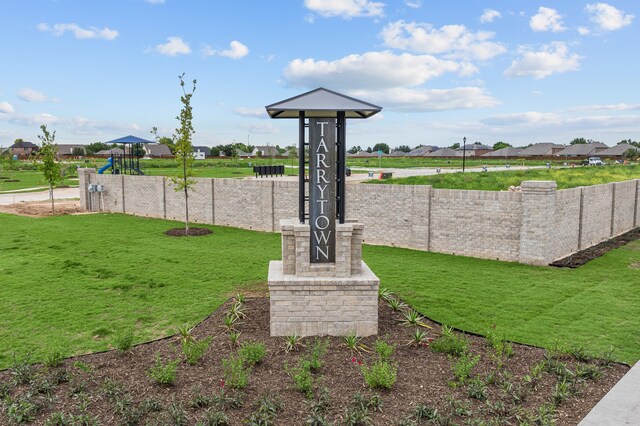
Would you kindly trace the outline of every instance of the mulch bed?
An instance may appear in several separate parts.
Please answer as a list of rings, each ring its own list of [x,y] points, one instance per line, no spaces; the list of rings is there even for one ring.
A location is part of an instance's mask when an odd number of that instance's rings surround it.
[[[590,261],[603,255],[609,251],[627,244],[640,238],[640,228],[636,228],[612,239],[608,240],[559,260],[552,262],[549,266],[560,267],[576,268],[585,264]]]
[[[172,229],[165,231],[165,235],[176,237],[184,237],[186,236],[191,237],[208,235],[213,233],[213,231],[209,229],[205,228],[189,228],[188,233],[185,232],[185,228],[172,228]]]
[[[267,393],[283,402],[273,425],[303,425],[310,414],[304,395],[295,389],[293,381],[284,368],[285,363],[292,367],[312,349],[314,338],[302,339],[305,347],[296,352],[284,352],[284,338],[269,338],[269,301],[265,297],[245,300],[244,311],[247,316],[238,327],[241,342],[264,342],[268,355],[251,371],[248,387],[239,391],[224,383],[223,359],[235,352],[222,326],[225,313],[231,305],[231,300],[193,329],[193,334],[199,339],[212,336],[212,345],[196,366],[180,361],[175,382],[172,386],[159,385],[147,375],[158,353],[164,361],[183,358],[175,337],[139,345],[124,353],[112,351],[69,358],[57,367],[35,366],[37,378],[31,384],[13,385],[11,369],[0,372],[0,393],[3,383],[8,384],[9,401],[16,401],[30,393],[40,408],[34,418],[36,424],[42,424],[55,412],[79,415],[83,413],[95,417],[102,425],[123,424],[193,424],[204,419],[208,410],[219,410],[215,406],[194,408],[191,403],[196,395],[214,396],[224,389],[228,395],[242,395],[243,407],[223,409],[233,425],[244,424],[255,411],[258,399]],[[538,416],[540,407],[551,402],[553,391],[559,380],[556,374],[546,371],[535,384],[524,384],[523,377],[537,364],[545,360],[546,350],[513,343],[514,356],[506,359],[503,367],[499,366],[492,347],[480,336],[455,334],[468,339],[470,353],[481,357],[471,374],[486,382],[487,401],[481,401],[468,396],[469,384],[452,387],[449,383],[455,380],[452,367],[458,359],[435,351],[428,346],[407,346],[414,329],[399,324],[400,315],[381,302],[379,308],[379,337],[397,346],[391,360],[398,365],[397,381],[391,390],[368,389],[358,364],[370,365],[376,354],[352,354],[341,337],[330,337],[328,351],[322,358],[323,366],[313,375],[318,387],[329,388],[330,403],[326,416],[329,421],[345,425],[345,410],[353,406],[354,395],[359,392],[368,402],[372,395],[379,394],[383,402],[382,411],[369,409],[371,425],[394,425],[411,416],[417,404],[425,404],[437,409],[441,417],[440,424],[472,424],[471,419],[495,420],[497,424],[518,424],[517,416]],[[577,380],[577,393],[557,405],[554,415],[558,425],[576,425],[629,369],[624,364],[589,362],[603,373],[598,380]],[[565,356],[552,359],[558,369],[561,364],[573,372],[582,363]],[[48,398],[42,383],[54,383],[66,374],[69,380],[53,385]],[[177,423],[172,416],[180,411],[177,407],[184,408],[185,423]],[[8,409],[0,410],[0,424],[8,424]],[[434,329],[427,332],[435,337],[440,327],[431,321],[424,321]],[[154,405],[148,401],[156,401],[158,410],[150,412],[142,407]],[[361,340],[371,349],[376,337]],[[113,382],[123,387],[115,397]],[[138,423],[124,421],[127,415],[134,416]],[[515,404],[515,393],[524,399]],[[428,424],[425,419],[414,424]]]

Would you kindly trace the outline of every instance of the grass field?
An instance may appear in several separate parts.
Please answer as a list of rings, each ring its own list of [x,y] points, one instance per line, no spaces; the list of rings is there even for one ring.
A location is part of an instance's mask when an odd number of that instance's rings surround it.
[[[73,354],[106,349],[116,336],[131,328],[136,329],[136,341],[142,341],[174,333],[179,325],[198,322],[214,310],[228,297],[238,291],[266,288],[268,261],[280,258],[280,236],[275,234],[212,226],[214,235],[188,239],[167,237],[162,232],[180,223],[113,214],[66,216],[37,219],[0,214],[0,368],[8,367],[13,350],[20,356],[30,352],[40,361],[48,351],[60,350]],[[600,353],[614,345],[617,360],[630,363],[640,359],[640,291],[638,287],[640,272],[640,240],[575,270],[564,270],[377,246],[364,246],[364,258],[381,280],[381,286],[391,289],[432,319],[469,331],[483,333],[494,323],[512,340],[537,345],[551,345],[556,338],[564,345],[582,345],[591,353]]]
[[[8,171],[0,171],[0,192],[10,191],[14,191],[19,189],[39,187],[47,187],[48,185],[44,182],[42,173],[38,171]],[[64,179],[62,183],[57,186],[78,186],[77,176],[75,179],[71,178]],[[9,182],[6,180],[17,180],[17,182]]]
[[[503,171],[497,172],[449,173],[426,176],[419,176],[368,181],[367,183],[378,184],[423,185],[431,185],[435,188],[458,189],[473,189],[498,191],[507,189],[511,186],[518,186],[523,180],[556,180],[559,189],[563,189],[636,179],[640,178],[640,165],[614,165],[602,167],[586,167]]]

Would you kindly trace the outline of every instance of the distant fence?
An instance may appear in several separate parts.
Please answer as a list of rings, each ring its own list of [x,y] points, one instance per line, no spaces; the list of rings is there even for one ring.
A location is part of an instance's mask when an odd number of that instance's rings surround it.
[[[347,219],[356,219],[365,225],[363,236],[365,243],[395,246],[531,264],[544,265],[637,227],[640,222],[639,179],[629,181],[557,191],[553,181],[524,181],[519,192],[434,189],[430,186],[347,184]],[[190,221],[264,231],[279,231],[279,219],[297,217],[297,182],[265,180],[215,179],[199,178],[190,194],[189,205]],[[87,210],[101,210],[153,217],[180,220],[184,219],[183,193],[174,191],[170,181],[163,177],[96,174],[95,169],[79,169],[81,205]],[[101,184],[103,192],[89,192],[88,184]]]

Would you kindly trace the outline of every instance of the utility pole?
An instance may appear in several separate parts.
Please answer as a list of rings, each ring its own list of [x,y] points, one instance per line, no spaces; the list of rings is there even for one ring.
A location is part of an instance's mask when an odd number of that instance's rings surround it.
[[[466,151],[466,137],[463,137],[463,166],[462,171],[464,174],[465,169]]]

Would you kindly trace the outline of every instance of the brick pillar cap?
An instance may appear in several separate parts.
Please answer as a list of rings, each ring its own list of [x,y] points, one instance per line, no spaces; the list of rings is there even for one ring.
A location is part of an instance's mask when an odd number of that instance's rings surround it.
[[[554,181],[541,181],[533,180],[531,181],[525,181],[521,182],[521,188],[524,189],[534,188],[539,189],[556,189],[558,184]]]

